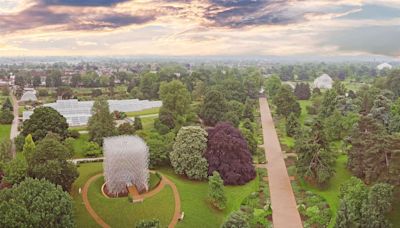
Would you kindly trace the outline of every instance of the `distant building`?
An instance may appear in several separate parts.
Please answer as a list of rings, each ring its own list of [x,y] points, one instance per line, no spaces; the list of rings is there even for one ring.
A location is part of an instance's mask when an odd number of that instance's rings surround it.
[[[331,89],[333,84],[333,81],[331,77],[327,74],[322,74],[321,76],[315,79],[313,84],[315,88],[324,89]]]
[[[20,100],[20,101],[24,102],[37,101],[37,98],[35,94],[35,91],[27,90],[29,91],[25,91]]]
[[[388,69],[392,69],[392,65],[389,65],[391,64],[384,62],[386,63],[379,64],[376,68],[379,70]]]
[[[91,112],[94,101],[79,101],[75,99],[71,99],[67,100],[58,100],[54,103],[45,104],[42,106],[53,108],[66,118],[67,122],[70,126],[80,126],[87,125],[89,119],[92,115],[92,112]],[[122,112],[131,112],[140,111],[152,108],[161,107],[163,102],[159,101],[155,101],[132,99],[127,100],[108,100],[110,111],[111,112],[117,111]],[[23,119],[24,121],[30,118],[30,116],[34,111],[23,111]]]

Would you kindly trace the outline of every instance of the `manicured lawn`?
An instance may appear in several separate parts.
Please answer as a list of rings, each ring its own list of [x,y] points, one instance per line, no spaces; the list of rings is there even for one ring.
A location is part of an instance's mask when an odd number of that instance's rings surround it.
[[[339,193],[341,184],[350,179],[351,175],[349,171],[346,169],[347,159],[347,155],[340,155],[336,162],[335,169],[336,173],[335,174],[324,188],[320,188],[309,184],[303,181],[301,182],[301,186],[305,189],[313,192],[323,197],[327,202],[330,206],[332,213],[332,219],[328,227],[334,227],[336,216],[337,209],[339,206]]]
[[[9,124],[0,124],[0,141],[2,141],[2,140],[10,138],[11,125]]]
[[[145,200],[144,204],[133,204],[129,203],[127,197],[116,199],[107,199],[103,197],[100,188],[104,181],[102,177],[93,182],[89,189],[89,198],[91,205],[102,218],[113,227],[133,227],[136,222],[141,219],[159,218],[163,223],[163,225],[168,225],[174,212],[174,200],[171,188],[167,187],[155,196]],[[77,227],[99,227],[97,224],[87,212],[78,189],[83,187],[84,185],[89,178],[103,171],[102,162],[97,163],[82,163],[78,169],[80,175],[73,185],[70,193],[73,198],[75,209],[75,218]],[[155,184],[157,178],[151,177],[150,183]]]
[[[305,124],[304,123],[308,115],[307,110],[307,106],[311,106],[312,103],[311,100],[303,100],[299,101],[301,109],[301,113],[299,119],[301,124]]]
[[[207,200],[208,188],[208,184],[205,180],[201,182],[197,181],[192,181],[176,175],[172,169],[161,169],[161,172],[174,182],[176,185],[180,194],[182,210],[185,214],[184,220],[178,223],[177,227],[220,227],[229,213],[235,210],[239,209],[240,205],[245,197],[258,189],[257,178],[243,186],[229,186],[225,187],[225,190],[227,198],[227,208],[222,211],[213,208]]]
[[[73,146],[74,152],[74,157],[72,158],[81,158],[85,157],[84,154],[84,148],[87,141],[88,143],[89,137],[89,135],[87,134],[80,134],[80,137],[74,140]]]
[[[131,112],[127,112],[126,114],[130,117],[138,116],[143,115],[158,114],[160,109],[161,108],[150,108],[152,109],[141,110],[143,111]]]
[[[158,118],[157,116],[153,116],[149,117],[141,118],[143,129],[144,130],[150,130],[154,128],[154,120]]]
[[[84,185],[88,179],[98,173],[101,173],[103,169],[102,163],[88,163],[86,164],[81,164],[78,169],[79,173],[79,177],[74,183],[70,192],[70,193],[73,198],[74,205],[75,209],[75,219],[77,227],[99,227],[97,224],[88,213],[82,200],[82,196],[79,193],[79,188],[83,188]]]
[[[70,130],[84,131],[88,130],[87,127],[88,126],[75,126],[73,127],[69,127]]]
[[[173,217],[174,211],[174,198],[171,187],[167,186],[156,195],[147,199],[142,203],[133,204],[129,202],[127,197],[115,198],[109,199],[104,197],[100,190],[105,180],[100,176],[89,188],[88,195],[91,205],[99,216],[108,224],[113,227],[134,227],[137,222],[141,220],[147,220],[155,218],[159,219],[161,223],[161,227],[167,227]]]

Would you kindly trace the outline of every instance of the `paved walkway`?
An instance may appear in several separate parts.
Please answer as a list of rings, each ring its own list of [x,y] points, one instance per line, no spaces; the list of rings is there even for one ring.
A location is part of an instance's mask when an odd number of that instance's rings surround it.
[[[170,186],[173,192],[175,204],[174,214],[172,219],[168,227],[169,228],[174,228],[178,222],[181,215],[181,205],[180,196],[176,186],[174,183],[163,175],[161,181],[157,187],[151,191],[140,195],[144,199],[151,197],[155,195],[163,189],[166,185]],[[101,227],[106,228],[110,227],[94,210],[91,206],[87,195],[90,184],[98,178],[104,175],[101,173],[90,178],[85,184],[82,190],[82,198],[86,208],[88,212],[92,217]]]
[[[13,92],[14,91],[10,91],[12,106],[13,104],[13,112],[14,118],[11,127],[10,135],[10,139],[12,142],[12,155],[15,159],[16,155],[16,149],[15,145],[14,140],[18,135],[19,116],[19,107],[18,102]]]
[[[262,96],[259,100],[264,143],[266,155],[268,163],[267,167],[268,171],[268,179],[271,199],[273,223],[274,228],[298,228],[302,227],[302,223],[290,182],[277,134],[274,125],[271,113],[266,98]]]

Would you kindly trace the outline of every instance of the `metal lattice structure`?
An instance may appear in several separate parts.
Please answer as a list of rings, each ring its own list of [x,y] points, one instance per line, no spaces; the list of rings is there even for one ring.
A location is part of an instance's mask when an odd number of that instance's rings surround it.
[[[137,136],[131,136],[125,135],[123,136],[119,136],[104,138],[103,149],[105,158],[103,164],[105,181],[106,183],[107,191],[113,195],[118,195],[127,193],[127,187],[135,185],[139,192],[148,191],[149,171],[148,167],[149,163],[149,150],[144,140]]]

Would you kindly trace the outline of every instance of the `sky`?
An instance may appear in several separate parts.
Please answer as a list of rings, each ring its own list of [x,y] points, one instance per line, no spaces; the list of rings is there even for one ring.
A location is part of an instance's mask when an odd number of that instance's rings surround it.
[[[179,56],[332,56],[344,56],[373,55],[400,58],[400,0],[212,0],[0,0],[0,56],[132,56],[136,55]]]

